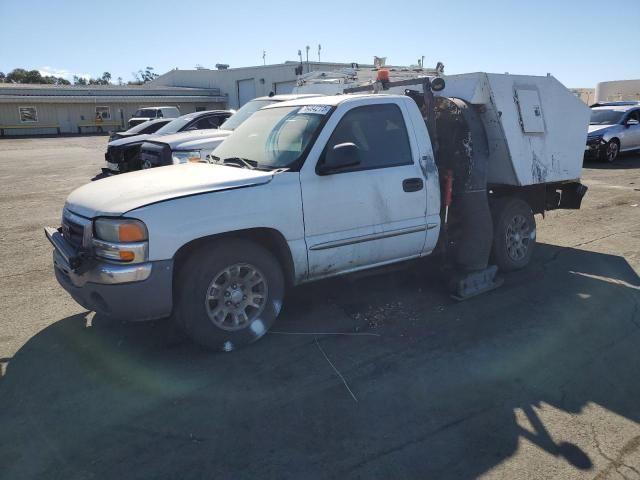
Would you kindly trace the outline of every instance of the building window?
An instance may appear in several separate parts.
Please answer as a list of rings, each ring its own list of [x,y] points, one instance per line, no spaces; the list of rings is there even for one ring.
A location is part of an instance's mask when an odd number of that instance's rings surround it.
[[[32,106],[26,107],[19,107],[19,111],[20,121],[24,123],[38,122],[38,119],[36,107]]]
[[[196,106],[195,109],[196,112],[205,111],[207,110],[206,106]]]
[[[111,118],[110,111],[110,107],[106,106],[96,106],[96,120],[110,120]]]

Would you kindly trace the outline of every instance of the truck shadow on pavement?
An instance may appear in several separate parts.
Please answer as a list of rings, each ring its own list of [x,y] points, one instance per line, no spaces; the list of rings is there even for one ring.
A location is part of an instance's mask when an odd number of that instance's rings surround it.
[[[640,452],[640,436],[630,439],[618,454],[601,448],[603,434],[576,415],[596,405],[634,422],[640,421],[640,383],[636,377],[640,360],[640,279],[622,257],[540,244],[531,268],[507,276],[504,288],[459,304],[445,296],[432,262],[421,262],[377,276],[341,278],[299,288],[290,293],[282,318],[262,341],[231,354],[212,354],[186,343],[167,346],[161,323],[124,324],[82,313],[58,321],[31,338],[9,362],[0,383],[0,478],[298,478],[474,478],[502,464],[526,444],[538,446],[520,455],[539,455],[519,465],[519,476],[527,476],[546,463],[569,476],[589,472],[591,477],[629,467],[628,459]]]

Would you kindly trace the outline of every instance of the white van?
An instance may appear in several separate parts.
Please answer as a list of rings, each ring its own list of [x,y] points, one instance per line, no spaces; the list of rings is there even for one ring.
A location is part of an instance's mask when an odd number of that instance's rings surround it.
[[[159,106],[157,107],[145,107],[138,109],[130,120],[129,118],[128,124],[129,128],[147,121],[150,120],[160,118],[178,118],[181,114],[178,108],[173,106]]]

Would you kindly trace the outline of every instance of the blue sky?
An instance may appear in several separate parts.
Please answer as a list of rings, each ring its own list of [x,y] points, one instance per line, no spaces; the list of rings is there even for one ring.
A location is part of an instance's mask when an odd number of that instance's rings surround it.
[[[18,66],[63,75],[100,75],[104,70],[130,81],[133,71],[152,65],[159,74],[173,68],[192,68],[197,64],[212,68],[217,63],[227,63],[234,67],[262,64],[262,50],[267,52],[267,64],[297,59],[297,50],[311,45],[310,58],[317,59],[317,44],[322,44],[322,61],[371,62],[374,55],[386,56],[392,64],[411,64],[424,54],[427,67],[441,60],[448,74],[475,71],[503,72],[544,75],[549,71],[569,87],[593,87],[598,81],[640,78],[640,0],[554,0],[462,0],[360,1],[356,0],[276,1],[113,0],[101,2],[68,0],[60,1],[0,0],[0,71],[6,72]]]

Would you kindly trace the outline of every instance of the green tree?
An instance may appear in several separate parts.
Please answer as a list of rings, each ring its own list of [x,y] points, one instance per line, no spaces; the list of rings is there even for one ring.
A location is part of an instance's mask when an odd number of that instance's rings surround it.
[[[6,76],[3,72],[0,71],[0,83],[4,83],[5,82]]]
[[[87,79],[83,77],[79,77],[74,75],[73,78],[73,84],[76,85],[87,85],[88,83]]]
[[[154,72],[154,67],[147,66],[144,70],[140,70],[133,74],[135,81],[128,83],[131,84],[137,84],[137,85],[141,84],[146,83],[160,76]]]
[[[37,70],[28,70],[20,68],[15,68],[0,80],[9,83],[43,84],[54,84],[67,85],[71,83],[62,77],[50,76],[44,76]]]
[[[26,77],[26,81],[23,83],[38,84],[44,83],[44,80],[42,76],[38,70],[32,70],[27,72]]]
[[[25,69],[20,68],[16,68],[10,72],[6,76],[6,81],[9,83],[26,83],[25,81],[27,73]]]

